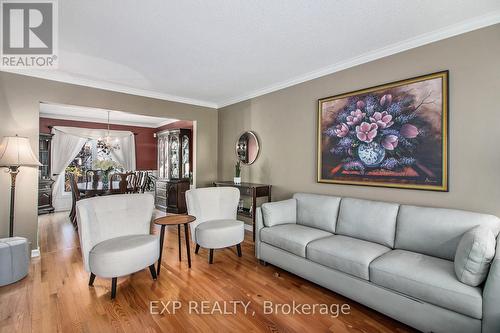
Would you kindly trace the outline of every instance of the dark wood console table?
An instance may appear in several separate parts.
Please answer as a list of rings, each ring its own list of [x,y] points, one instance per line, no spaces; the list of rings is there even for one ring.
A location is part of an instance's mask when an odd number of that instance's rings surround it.
[[[218,187],[234,187],[240,189],[240,196],[248,196],[252,198],[252,205],[249,210],[238,211],[239,215],[252,219],[253,239],[255,242],[255,219],[257,204],[257,198],[262,197],[267,197],[267,201],[271,203],[271,185],[267,184],[246,183],[244,182],[237,184],[231,181],[217,181],[212,184]]]

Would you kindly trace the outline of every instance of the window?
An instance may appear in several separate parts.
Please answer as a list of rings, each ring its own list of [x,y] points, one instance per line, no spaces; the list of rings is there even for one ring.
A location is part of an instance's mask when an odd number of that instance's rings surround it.
[[[71,189],[68,175],[71,173],[75,174],[79,181],[85,181],[85,174],[87,170],[99,170],[110,167],[114,170],[121,172],[123,172],[123,168],[117,161],[113,159],[111,152],[105,146],[101,140],[89,139],[82,148],[75,158],[66,169],[65,174],[65,184],[64,188],[65,192],[71,192]]]

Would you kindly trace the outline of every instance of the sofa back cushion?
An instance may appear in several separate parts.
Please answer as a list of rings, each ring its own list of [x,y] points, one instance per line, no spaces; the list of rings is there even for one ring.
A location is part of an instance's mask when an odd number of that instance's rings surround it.
[[[464,233],[476,226],[481,225],[488,226],[497,237],[500,227],[500,220],[495,216],[459,210],[401,205],[398,217],[395,248],[416,252],[441,258],[453,261],[459,243]]]
[[[293,197],[297,202],[297,224],[299,224],[319,229],[330,232],[335,233],[338,213],[341,200],[341,198],[332,196],[301,193],[296,193]]]
[[[296,199],[291,199],[275,202],[269,202],[262,204],[261,208],[264,222],[265,227],[270,227],[282,224],[296,223],[297,208],[297,204]]]
[[[399,204],[374,201],[350,198],[343,198],[341,201],[339,216],[336,229],[336,233],[342,235],[349,236],[377,243],[393,248]]]

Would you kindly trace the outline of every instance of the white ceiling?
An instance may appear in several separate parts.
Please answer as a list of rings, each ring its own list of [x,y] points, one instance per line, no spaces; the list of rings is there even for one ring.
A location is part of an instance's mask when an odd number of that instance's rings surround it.
[[[40,117],[46,118],[70,120],[101,123],[107,123],[108,119],[108,110],[110,113],[110,123],[112,124],[157,128],[176,121],[178,119],[173,119],[139,115],[126,112],[76,106],[45,103],[40,103]]]
[[[500,22],[500,0],[415,0],[411,1],[391,0],[213,0],[209,1],[197,0],[178,1],[172,0],[85,0],[59,0],[59,70],[30,71],[26,74],[62,81],[159,98],[213,107],[219,107],[259,95],[424,44]]]

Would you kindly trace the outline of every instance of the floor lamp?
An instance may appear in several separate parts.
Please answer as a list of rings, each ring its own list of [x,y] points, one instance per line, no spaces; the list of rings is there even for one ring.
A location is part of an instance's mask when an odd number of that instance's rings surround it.
[[[10,214],[9,233],[9,237],[13,237],[14,229],[14,218],[15,196],[16,177],[20,170],[21,166],[37,167],[41,165],[31,148],[28,137],[21,137],[17,136],[8,136],[3,138],[0,147],[0,167],[4,167],[8,168],[7,171],[11,177],[11,191]]]

